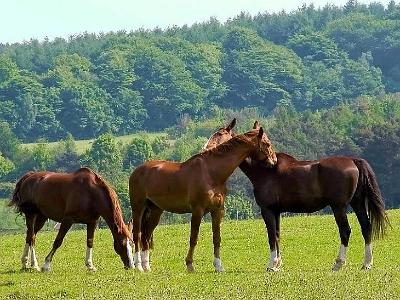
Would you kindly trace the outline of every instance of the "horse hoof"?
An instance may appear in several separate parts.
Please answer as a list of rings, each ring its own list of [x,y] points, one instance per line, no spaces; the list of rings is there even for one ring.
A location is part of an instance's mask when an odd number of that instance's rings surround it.
[[[39,266],[32,266],[32,269],[36,271],[39,271],[40,273],[41,269]]]
[[[92,272],[96,272],[97,271],[96,267],[92,266],[90,267],[88,267],[88,271]]]
[[[266,271],[267,269],[267,272],[278,272],[280,269],[276,267],[267,267]]]
[[[332,271],[336,271],[335,272],[340,270],[345,263],[345,261],[337,260],[336,260],[332,268]]]
[[[372,264],[368,264],[370,265],[363,265],[361,269],[362,270],[371,270],[372,268]]]
[[[192,264],[188,265],[187,266],[187,272],[190,273],[194,273],[195,271],[195,270]]]
[[[135,271],[142,273],[144,271],[141,265],[136,265],[135,267]]]
[[[151,270],[150,266],[147,266],[143,267],[143,272],[147,272],[146,273],[151,271]]]
[[[46,273],[50,271],[50,268],[48,268],[42,267],[41,270],[41,272]]]

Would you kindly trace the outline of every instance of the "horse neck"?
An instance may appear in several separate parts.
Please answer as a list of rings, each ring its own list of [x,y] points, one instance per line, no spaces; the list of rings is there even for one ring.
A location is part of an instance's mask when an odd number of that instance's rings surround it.
[[[254,147],[251,143],[243,143],[229,150],[223,154],[219,153],[214,155],[212,154],[205,159],[209,161],[209,165],[210,175],[215,179],[219,181],[226,181],[227,179],[245,158],[253,151]]]
[[[239,167],[246,176],[247,176],[251,181],[253,177],[254,169],[252,163],[252,161],[250,157],[246,157],[240,164]]]
[[[108,214],[102,214],[101,216],[106,222],[112,234],[114,241],[119,240],[118,238],[122,235],[122,232],[119,232],[119,229],[115,222],[114,218],[111,212]]]

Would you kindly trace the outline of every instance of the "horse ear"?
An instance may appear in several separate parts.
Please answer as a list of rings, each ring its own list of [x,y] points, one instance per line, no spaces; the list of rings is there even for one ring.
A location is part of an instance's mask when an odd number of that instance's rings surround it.
[[[259,122],[257,121],[255,121],[253,127],[253,129],[259,129],[260,127]]]
[[[236,118],[234,118],[226,128],[227,131],[231,131],[235,126],[236,124]]]
[[[264,133],[264,131],[262,127],[259,127],[258,137],[261,139]]]

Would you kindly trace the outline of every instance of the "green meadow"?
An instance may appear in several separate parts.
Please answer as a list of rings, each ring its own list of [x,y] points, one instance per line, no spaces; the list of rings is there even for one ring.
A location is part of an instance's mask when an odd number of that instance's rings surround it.
[[[123,144],[127,144],[135,137],[144,137],[149,140],[151,141],[156,138],[159,137],[163,137],[167,136],[167,134],[162,132],[151,133],[145,132],[138,132],[138,133],[120,136],[115,137],[116,141],[120,142]],[[83,154],[84,152],[90,148],[95,139],[88,139],[86,140],[76,140],[75,143],[77,151],[79,154]],[[21,145],[27,149],[32,149],[40,143],[26,143]],[[43,142],[51,148],[55,148],[61,142]]]
[[[84,262],[86,245],[84,229],[69,232],[53,261],[52,269],[48,274],[35,271],[21,272],[20,258],[24,242],[24,235],[20,233],[0,236],[0,299],[7,299],[272,299],[400,299],[400,210],[388,211],[392,226],[385,238],[374,242],[374,268],[369,271],[361,270],[364,248],[359,226],[354,215],[349,215],[352,231],[349,247],[347,263],[342,271],[334,273],[331,268],[339,247],[339,238],[333,215],[284,217],[282,221],[282,233],[281,250],[283,258],[282,271],[268,274],[265,270],[269,255],[264,225],[262,220],[239,221],[225,221],[222,225],[222,258],[226,272],[221,274],[214,273],[212,262],[212,240],[210,223],[202,222],[198,245],[195,252],[195,261],[196,273],[190,275],[186,271],[184,261],[188,245],[189,235],[189,224],[159,226],[155,232],[155,247],[151,255],[152,265],[152,273],[138,273],[132,270],[124,270],[119,259],[113,250],[111,232],[106,229],[98,229],[95,235],[94,262],[98,272],[92,273],[87,271]],[[40,265],[42,264],[56,235],[55,231],[47,231],[38,234],[36,249]]]

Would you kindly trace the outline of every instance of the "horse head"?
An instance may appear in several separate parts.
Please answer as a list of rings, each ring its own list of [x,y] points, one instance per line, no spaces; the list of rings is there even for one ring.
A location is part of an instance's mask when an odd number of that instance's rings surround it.
[[[119,255],[124,265],[124,269],[129,269],[133,268],[133,264],[132,245],[131,247],[132,239],[132,223],[130,222],[126,224],[121,225],[126,227],[123,230],[119,231],[114,238],[114,248],[115,252]]]
[[[255,121],[253,125],[253,131],[257,131],[259,133],[258,138],[259,138],[258,145],[258,150],[251,154],[251,158],[260,161],[265,161],[267,165],[271,167],[275,165],[277,161],[277,158],[271,142],[258,121]],[[211,136],[208,141],[205,145],[203,149],[207,150],[214,148],[219,145],[229,140],[236,135],[232,130],[236,124],[236,119],[233,119],[226,127],[222,127]]]
[[[225,127],[223,127],[219,129],[214,133],[212,134],[206,143],[203,148],[203,150],[208,150],[214,148],[220,144],[221,144],[229,140],[234,136],[235,136],[234,132],[231,130],[235,127],[236,123],[236,118],[235,118]]]
[[[251,154],[250,157],[254,160],[262,161],[266,163],[269,167],[273,167],[277,162],[277,157],[270,140],[266,133],[264,132],[263,128],[259,126],[258,121],[256,121],[253,126],[253,131],[257,131],[258,145],[258,149]]]

